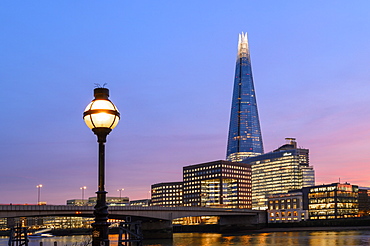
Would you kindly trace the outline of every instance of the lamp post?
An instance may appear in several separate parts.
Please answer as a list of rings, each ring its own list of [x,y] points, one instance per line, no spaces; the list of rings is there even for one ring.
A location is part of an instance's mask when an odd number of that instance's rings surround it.
[[[119,194],[120,201],[121,199],[121,192],[124,191],[124,188],[122,188],[120,189],[116,190],[119,191],[120,196]]]
[[[38,194],[37,205],[40,205],[40,198],[41,192],[42,184],[37,185],[36,187],[38,190]]]
[[[84,203],[84,200],[83,202],[84,198],[84,190],[85,190],[88,188],[85,186],[79,188],[82,190],[82,203]]]
[[[108,207],[106,203],[105,178],[105,144],[107,136],[118,123],[120,118],[120,113],[114,104],[108,99],[109,95],[109,90],[106,88],[94,88],[94,99],[86,108],[83,114],[83,118],[86,124],[94,133],[97,137],[99,149],[98,152],[98,183],[97,200],[94,211],[95,221],[92,225],[93,229],[92,234],[92,246],[109,246],[108,234],[109,234],[108,228],[110,224],[108,221]]]

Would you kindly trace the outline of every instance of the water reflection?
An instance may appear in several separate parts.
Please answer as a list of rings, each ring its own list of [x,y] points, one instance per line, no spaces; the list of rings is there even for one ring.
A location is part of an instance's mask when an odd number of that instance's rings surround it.
[[[319,246],[347,246],[351,245],[356,246],[361,246],[370,245],[370,231],[318,231],[314,232],[282,232],[262,233],[239,235],[228,235],[205,233],[174,234],[173,244],[163,244],[163,246],[171,245],[174,246],[191,246],[195,245],[208,246],[242,246],[246,245],[265,246],[287,246],[296,245]]]
[[[247,246],[294,246],[334,246],[361,246],[370,245],[370,231],[360,230],[362,231],[331,231],[301,232],[282,232],[260,233],[238,234],[199,233],[175,233],[173,240],[165,239],[145,240],[143,244],[145,246]],[[39,246],[41,240],[44,246],[54,245],[56,241],[58,246],[79,246],[79,243],[89,240],[89,236],[69,236],[67,237],[58,237],[38,239],[31,239],[29,246]],[[110,246],[118,246],[118,235],[110,235]],[[8,238],[0,238],[0,246],[7,246]]]

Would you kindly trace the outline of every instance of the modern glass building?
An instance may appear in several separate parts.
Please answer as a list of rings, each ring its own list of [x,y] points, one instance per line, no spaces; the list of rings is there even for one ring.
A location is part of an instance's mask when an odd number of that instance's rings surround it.
[[[252,165],[252,209],[267,210],[267,196],[280,193],[286,193],[291,190],[300,189],[303,187],[311,186],[315,186],[314,171],[313,167],[309,165],[309,150],[307,149],[298,148],[295,138],[286,138],[288,143],[271,152],[246,159],[242,162]]]
[[[252,204],[251,197],[251,168],[249,164],[231,162],[220,160],[216,161],[210,162],[187,166],[183,167],[183,206],[219,207],[238,208],[251,209]]]
[[[348,183],[343,184],[337,183],[332,183],[334,184],[316,186],[303,188],[303,194],[308,198],[309,220],[326,219],[331,219],[346,218],[359,217],[359,210],[358,208],[359,204],[358,193],[359,189],[357,185],[352,185]]]
[[[259,119],[255,92],[252,73],[250,54],[248,44],[247,32],[239,34],[238,50],[235,73],[233,94],[230,119],[227,153],[226,160],[234,162],[239,162],[249,157],[255,156],[263,153],[263,145]]]

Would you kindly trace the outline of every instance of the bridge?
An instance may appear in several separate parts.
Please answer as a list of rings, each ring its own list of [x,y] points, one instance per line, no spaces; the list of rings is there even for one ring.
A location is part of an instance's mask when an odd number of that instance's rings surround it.
[[[266,223],[266,218],[265,211],[243,209],[227,208],[190,207],[167,207],[151,206],[147,207],[131,206],[109,206],[109,219],[126,219],[127,215],[131,217],[133,221],[140,220],[143,222],[143,230],[149,231],[153,231],[156,236],[160,235],[159,231],[165,232],[164,235],[172,234],[172,220],[176,218],[206,216],[219,216],[219,225],[221,229],[247,229],[256,228]],[[93,217],[94,207],[90,206],[51,205],[0,205],[0,218],[29,217],[64,216]]]

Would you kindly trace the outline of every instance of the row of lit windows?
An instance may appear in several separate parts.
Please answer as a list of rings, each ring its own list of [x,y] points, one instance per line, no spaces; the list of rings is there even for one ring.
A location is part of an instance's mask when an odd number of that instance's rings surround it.
[[[177,189],[181,188],[180,189],[182,188],[182,184],[180,185],[171,185],[161,186],[153,187],[153,190],[164,189]]]
[[[156,204],[152,203],[155,205],[159,205],[170,204],[170,205],[177,204],[182,204],[182,202],[180,201],[165,201],[167,202],[163,202]]]
[[[332,197],[349,197],[356,198],[358,197],[358,193],[356,192],[343,192],[339,191],[335,192],[336,191],[333,191],[329,192],[325,192],[309,193],[308,197],[311,198],[315,198]]]
[[[184,173],[183,177],[195,176],[204,175],[208,175],[214,173],[221,172],[221,169],[213,169],[211,170],[201,171],[188,173]]]
[[[245,179],[248,177],[241,175],[231,174],[225,173],[223,176],[227,178],[234,178]]]
[[[279,198],[276,200],[269,200],[269,203],[275,203],[273,202],[278,203],[280,200],[280,203],[290,203],[292,200],[292,202],[296,202],[300,200],[300,199],[295,198],[291,199],[279,199]]]
[[[275,171],[275,172],[283,170],[291,170],[296,169],[302,167],[307,167],[306,163],[305,165],[295,162],[291,160],[286,160],[288,161],[281,162],[267,163],[263,165],[257,165],[252,167],[252,173],[254,174],[258,172],[258,171],[262,171],[266,170],[271,171]]]
[[[244,171],[243,169],[243,171],[231,169],[223,169],[223,172],[226,173],[236,173],[240,174],[247,175],[251,173],[250,171],[248,172],[249,171]]]
[[[270,212],[270,217],[281,217],[279,218],[287,216],[289,217],[294,216],[298,216],[298,211],[288,211],[286,212],[284,211],[280,213],[278,212]],[[301,213],[301,217],[304,218],[305,218],[305,213]]]
[[[184,169],[184,173],[199,171],[201,171],[210,169],[221,168],[219,167],[233,169],[246,170],[250,169],[249,167],[237,166],[238,165],[220,164],[216,164],[218,165],[207,166],[195,168],[189,169]]]
[[[309,215],[312,216],[332,215],[345,215],[356,214],[358,213],[358,209],[343,209],[339,210],[333,209],[328,209],[326,210],[320,210],[314,211],[316,210],[309,211]]]
[[[297,163],[288,162],[284,164],[278,163],[275,164],[277,165],[270,165],[254,167],[253,166],[252,175],[253,176],[266,173],[275,174],[280,173],[278,174],[285,173],[293,173],[291,172],[300,173],[308,173],[313,172],[313,168],[309,166],[304,165]]]
[[[192,180],[207,179],[216,177],[220,177],[222,175],[219,173],[215,173],[217,174],[213,174],[205,176],[197,176],[190,178],[184,178],[184,182]]]
[[[184,183],[184,188],[188,187],[190,185],[200,184],[202,182],[200,181],[194,181],[190,182]]]
[[[299,209],[300,208],[300,204],[296,204],[290,205],[292,204],[283,205],[285,204],[281,204],[279,205],[269,205],[269,209],[271,210],[276,209],[276,210],[281,209],[297,209],[297,208]]]
[[[193,189],[189,189],[191,190],[184,191],[184,194],[191,193],[199,193],[199,190]]]
[[[182,197],[172,197],[168,198],[162,198],[158,200],[161,200],[167,201],[174,200],[182,200]]]
[[[265,159],[256,161],[249,162],[252,164],[252,169],[258,165],[258,166],[268,163],[273,164],[279,162],[287,162],[296,157],[294,154],[290,155],[288,153],[288,155],[277,157],[269,159]]]
[[[177,190],[173,190],[159,191],[154,191],[153,189],[152,193],[155,194],[164,194],[162,195],[168,194],[181,193],[182,191],[182,189],[175,189]]]
[[[338,204],[332,203],[328,203],[330,204],[309,204],[309,209],[312,210],[329,209],[335,209],[333,208],[340,209],[354,209],[358,208],[358,204],[356,203],[336,203]]]
[[[179,193],[172,193],[158,194],[154,194],[151,196],[156,197],[171,196],[181,196],[182,194],[182,192],[177,192]]]
[[[221,165],[220,164],[216,165],[208,166],[196,168],[186,169],[184,169],[184,173],[198,171],[212,169],[221,167]]]

